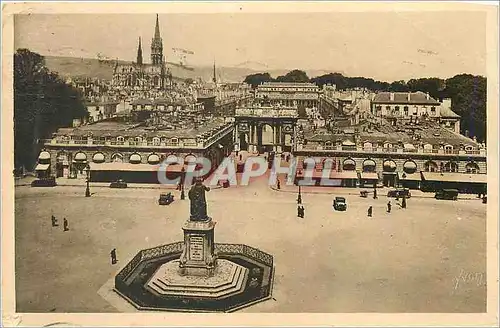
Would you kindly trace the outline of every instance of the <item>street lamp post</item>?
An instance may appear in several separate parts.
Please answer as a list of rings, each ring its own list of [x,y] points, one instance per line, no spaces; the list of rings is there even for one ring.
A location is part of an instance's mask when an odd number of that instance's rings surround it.
[[[87,173],[86,186],[85,197],[91,197],[90,189],[89,185],[90,179],[90,168],[89,164],[87,164],[86,169]]]

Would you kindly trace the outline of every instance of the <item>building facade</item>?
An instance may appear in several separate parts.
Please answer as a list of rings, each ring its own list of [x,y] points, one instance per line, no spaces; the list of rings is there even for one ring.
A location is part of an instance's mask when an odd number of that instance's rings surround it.
[[[460,134],[460,116],[455,113],[451,110],[451,99],[444,99],[442,103],[422,92],[380,92],[375,95],[372,101],[372,114],[377,117],[389,118],[403,120],[416,120],[423,116],[431,118],[440,123],[445,127],[454,131]]]
[[[273,105],[281,105],[291,107],[318,108],[319,102],[320,90],[318,86],[312,83],[301,83],[279,82],[265,82],[265,83],[258,85],[255,91],[255,98],[263,100],[268,100]]]
[[[49,164],[45,168],[52,175],[56,177],[77,178],[86,178],[87,169],[91,170],[91,176],[107,179],[114,179],[129,172],[153,172],[157,165],[170,156],[177,156],[185,165],[174,166],[171,170],[173,174],[180,174],[184,172],[189,158],[205,157],[211,161],[212,169],[216,168],[233,149],[233,124],[219,119],[212,119],[210,123],[186,131],[175,129],[149,129],[140,124],[135,124],[105,121],[76,128],[66,128],[60,129],[54,134],[52,139],[45,140],[43,152],[43,164]],[[150,173],[150,180],[133,182],[149,182],[158,183],[158,180],[154,181],[154,176]],[[110,174],[101,174],[106,171]]]

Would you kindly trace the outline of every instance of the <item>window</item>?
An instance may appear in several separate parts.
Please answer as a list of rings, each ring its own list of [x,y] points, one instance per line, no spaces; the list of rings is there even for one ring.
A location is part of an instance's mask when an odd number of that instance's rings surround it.
[[[404,109],[404,115],[407,116],[408,116],[408,112],[409,112],[408,106],[404,106],[403,111]]]
[[[431,108],[431,114],[434,115],[436,114],[436,109],[433,105]]]

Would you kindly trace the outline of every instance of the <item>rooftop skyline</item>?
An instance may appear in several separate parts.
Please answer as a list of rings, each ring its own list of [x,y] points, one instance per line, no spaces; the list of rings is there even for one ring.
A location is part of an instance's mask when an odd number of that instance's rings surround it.
[[[363,76],[386,81],[425,77],[447,78],[462,73],[486,75],[486,14],[482,12],[374,12],[288,13],[223,13],[201,14],[159,14],[160,31],[163,42],[163,52],[167,61],[179,62],[172,48],[180,48],[195,52],[187,57],[187,65],[207,66],[216,61],[217,66],[253,68],[263,72],[276,69],[293,69],[337,71],[349,76]],[[146,14],[35,14],[15,16],[14,48],[26,48],[47,56],[61,56],[95,58],[99,56],[115,59],[136,61],[138,38],[141,37],[144,62],[150,62],[150,48],[155,29],[156,13]]]

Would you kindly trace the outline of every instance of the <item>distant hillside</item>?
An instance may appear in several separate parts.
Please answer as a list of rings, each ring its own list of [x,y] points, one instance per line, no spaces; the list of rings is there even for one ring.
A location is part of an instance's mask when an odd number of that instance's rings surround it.
[[[67,77],[90,77],[102,79],[111,80],[112,78],[115,61],[100,61],[97,59],[87,58],[45,56],[46,66],[51,70],[57,72],[60,76]],[[264,64],[256,65],[249,65],[254,67],[245,67],[250,63],[244,63],[234,67],[216,67],[217,79],[222,82],[240,82],[244,80],[247,75],[263,72],[268,72],[274,77],[285,74],[292,69],[265,69]],[[190,78],[193,79],[201,78],[206,81],[211,81],[213,76],[213,67],[209,66],[194,66],[192,70],[188,70],[175,65],[168,65],[174,77],[182,79]],[[322,75],[333,71],[327,70],[306,70],[307,74],[311,77]],[[123,60],[118,63],[128,63]],[[258,66],[264,66],[259,70]]]

